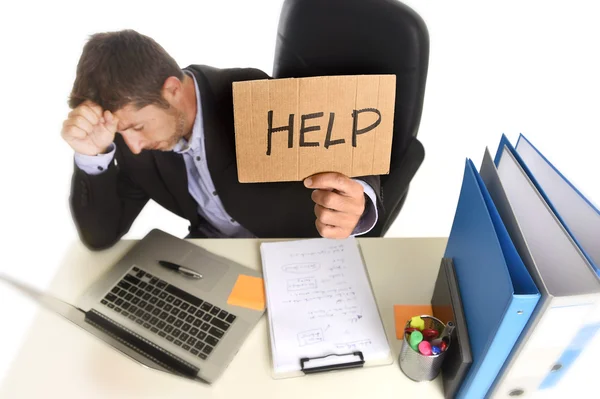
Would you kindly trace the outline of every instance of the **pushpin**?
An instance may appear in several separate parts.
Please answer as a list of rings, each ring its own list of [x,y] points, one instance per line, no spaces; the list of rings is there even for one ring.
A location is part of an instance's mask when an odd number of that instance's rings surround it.
[[[419,343],[418,348],[420,353],[426,356],[428,356],[432,355],[432,348],[430,342],[426,341],[423,341]]]
[[[437,355],[441,353],[441,351],[440,347],[436,346],[432,346],[431,349],[433,355]]]
[[[440,347],[441,351],[445,351],[447,349],[447,345],[446,341],[443,340],[440,345]]]
[[[423,320],[420,316],[416,316],[411,318],[410,327],[417,328],[420,330],[423,330],[425,326],[425,324]]]
[[[439,333],[437,330],[433,329],[424,329],[422,332],[425,340],[430,341],[438,337]]]
[[[414,331],[410,334],[409,343],[409,344],[413,350],[418,351],[418,346],[423,340],[423,336],[421,332],[419,331]]]

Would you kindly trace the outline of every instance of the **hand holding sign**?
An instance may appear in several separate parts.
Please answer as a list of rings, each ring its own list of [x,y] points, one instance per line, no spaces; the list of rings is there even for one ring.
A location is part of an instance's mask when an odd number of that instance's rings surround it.
[[[86,101],[68,113],[68,117],[63,123],[61,134],[63,138],[77,153],[94,156],[101,153],[104,153],[113,141],[117,128],[118,120],[112,113],[107,110],[103,111],[100,106],[90,101]]]
[[[328,172],[316,174],[304,180],[305,187],[316,189],[312,193],[311,197],[315,204],[314,210],[316,217],[316,227],[322,237],[341,239],[349,237],[353,232],[365,209],[365,199],[363,186],[359,183],[340,173]]]

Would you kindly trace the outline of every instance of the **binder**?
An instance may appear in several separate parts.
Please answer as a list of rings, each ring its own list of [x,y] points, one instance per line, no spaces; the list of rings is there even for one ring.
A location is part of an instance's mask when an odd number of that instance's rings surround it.
[[[596,207],[543,156],[521,133],[515,147],[516,152],[521,158],[524,164],[524,168],[528,175],[557,217],[579,247],[596,273],[600,277],[600,210]]]
[[[451,336],[451,343],[441,367],[442,384],[445,398],[450,399],[455,397],[472,363],[472,354],[464,312],[453,261],[449,258],[442,258],[431,301],[433,316],[445,323],[453,320],[455,327]]]
[[[269,333],[272,362],[272,377],[276,379],[303,376],[321,372],[393,364],[392,354],[357,241],[353,236],[343,240],[319,238],[260,243],[260,248],[268,311]]]
[[[524,163],[524,169],[549,206],[580,249],[597,275],[600,275],[600,214],[600,210],[579,191],[522,133],[518,139],[515,148],[516,152],[521,158]],[[592,340],[600,329],[600,312],[596,311],[586,319],[586,324],[573,339],[568,347],[540,385],[539,389],[546,389],[554,387],[576,360],[582,351]]]
[[[465,167],[462,186],[450,235],[444,257],[452,258],[461,295],[472,354],[472,363],[457,393],[456,398],[481,398],[485,396],[534,310],[540,298],[540,294],[524,265],[513,244],[484,183],[471,160],[467,159]]]
[[[488,153],[484,158],[486,184],[493,188],[494,200],[502,214],[503,221],[508,227],[528,270],[540,291],[541,297],[532,315],[488,394],[489,398],[508,398],[530,394],[538,388],[547,375],[560,367],[558,362],[560,357],[590,318],[594,316],[600,300],[600,285],[595,272],[580,248],[565,228],[537,184],[531,178],[531,172],[505,136],[503,135],[493,164]]]

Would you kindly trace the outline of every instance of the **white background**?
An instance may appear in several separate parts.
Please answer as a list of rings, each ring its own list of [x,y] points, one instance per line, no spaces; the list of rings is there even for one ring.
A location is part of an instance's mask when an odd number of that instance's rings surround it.
[[[543,1],[461,2],[406,0],[424,18],[430,33],[430,63],[423,116],[418,136],[426,148],[426,158],[411,186],[407,202],[387,236],[447,236],[450,231],[466,158],[470,157],[478,167],[486,145],[494,154],[502,132],[515,144],[519,133],[525,134],[593,203],[600,203],[598,147],[600,143],[600,41],[599,6],[593,1]],[[15,1],[0,6],[0,106],[3,151],[0,157],[1,188],[0,203],[2,233],[0,270],[42,289],[49,285],[69,244],[78,238],[67,206],[72,165],[72,151],[60,138],[61,123],[68,112],[67,101],[81,49],[88,36],[94,32],[133,28],[156,39],[183,67],[196,62],[220,67],[253,66],[271,74],[280,1],[219,0],[173,1],[155,3],[138,1],[65,2],[56,0],[47,2]],[[5,374],[38,308],[3,285],[0,290],[0,381]],[[140,238],[153,226],[183,237],[187,232],[187,222],[150,203],[125,238]]]

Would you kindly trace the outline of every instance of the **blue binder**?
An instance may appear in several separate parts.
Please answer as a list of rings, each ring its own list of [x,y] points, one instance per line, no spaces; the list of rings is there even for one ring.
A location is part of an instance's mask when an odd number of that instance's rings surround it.
[[[462,299],[473,356],[473,363],[456,397],[461,398],[481,398],[485,397],[540,299],[540,293],[519,255],[482,180],[470,159],[466,161],[462,186],[455,216],[444,257],[453,258]]]

